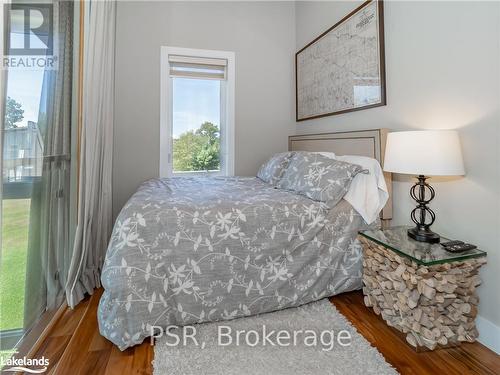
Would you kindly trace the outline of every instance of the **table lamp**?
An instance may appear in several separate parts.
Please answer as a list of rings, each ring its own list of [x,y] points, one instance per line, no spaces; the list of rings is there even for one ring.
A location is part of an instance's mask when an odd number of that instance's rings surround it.
[[[410,189],[410,196],[416,201],[417,205],[411,212],[411,219],[417,225],[413,228],[408,230],[408,235],[415,240],[430,243],[436,243],[440,242],[440,236],[429,229],[435,220],[435,213],[427,206],[435,196],[435,191],[426,181],[429,176],[456,176],[465,174],[459,138],[457,131],[446,130],[426,131],[409,131],[389,133],[387,139],[384,164],[384,170],[395,173],[416,175],[418,180]]]

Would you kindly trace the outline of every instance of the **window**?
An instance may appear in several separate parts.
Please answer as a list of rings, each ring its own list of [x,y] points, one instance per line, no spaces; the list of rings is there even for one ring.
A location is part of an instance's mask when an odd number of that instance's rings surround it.
[[[42,4],[14,1],[0,7],[0,19],[5,22],[0,31],[0,47],[6,44],[5,55],[0,50],[2,61],[19,61],[0,67],[2,93],[0,100],[2,119],[0,147],[2,186],[0,197],[1,232],[0,263],[0,356],[5,358],[18,348],[21,338],[28,346],[48,322],[64,299],[65,269],[72,248],[70,238],[74,232],[71,223],[76,214],[72,209],[75,204],[74,195],[71,191],[71,184],[76,185],[76,170],[71,165],[72,143],[75,139],[72,135],[73,52],[78,50],[78,38],[74,38],[73,26],[75,10],[73,1],[46,1]],[[48,36],[46,30],[52,30],[51,35],[58,43],[49,53],[49,42],[39,36]],[[22,47],[28,49],[35,46],[36,50],[25,55],[13,53]],[[35,33],[25,25],[31,25],[33,21],[41,25]],[[57,68],[50,64],[43,64],[44,59],[57,60]],[[51,12],[49,18],[45,12],[38,12],[42,8]],[[32,66],[23,66],[22,61],[30,61]],[[46,47],[44,54],[38,51]]]
[[[162,47],[161,68],[161,110],[160,141],[160,178],[175,175],[232,175],[234,171],[234,52],[202,50],[168,47]]]
[[[3,147],[2,182],[3,186],[2,197],[2,222],[1,235],[2,239],[0,261],[0,340],[2,344],[1,350],[9,350],[15,347],[25,333],[31,328],[24,318],[32,313],[32,304],[26,301],[27,294],[26,283],[28,268],[30,231],[41,230],[30,223],[33,203],[33,185],[42,178],[41,168],[35,170],[29,167],[42,164],[42,149],[37,155],[29,155],[23,150],[32,146],[31,132],[39,130],[38,126],[44,74],[44,69],[24,70],[13,68],[4,72],[6,79],[6,102],[0,104],[5,106],[5,117],[3,123]],[[24,40],[25,33],[12,25],[7,34],[12,41]]]

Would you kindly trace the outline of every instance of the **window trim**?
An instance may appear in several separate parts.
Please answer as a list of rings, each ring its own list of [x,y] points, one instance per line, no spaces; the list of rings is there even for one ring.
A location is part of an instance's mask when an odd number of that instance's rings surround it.
[[[221,138],[221,142],[223,142],[221,162],[221,170],[220,174],[233,177],[234,173],[235,116],[234,105],[235,107],[235,53],[230,51],[207,50],[176,47],[161,46],[160,73],[161,80],[160,85],[160,148],[159,177],[169,177],[173,176],[173,160],[172,155],[173,145],[172,130],[173,126],[172,121],[173,116],[172,99],[172,80],[169,73],[170,69],[169,60],[169,55],[180,55],[190,57],[196,57],[222,59],[227,59],[227,74],[225,88],[225,103],[221,103],[221,111],[225,114],[224,119],[225,137]],[[206,172],[196,172],[190,173],[182,172],[174,175],[193,175],[195,176],[211,174]]]

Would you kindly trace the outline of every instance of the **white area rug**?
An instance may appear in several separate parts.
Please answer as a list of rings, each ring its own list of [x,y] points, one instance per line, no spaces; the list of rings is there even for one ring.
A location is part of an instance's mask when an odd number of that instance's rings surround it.
[[[166,344],[176,342],[173,337],[163,337],[157,340],[153,365],[155,375],[201,374],[271,374],[275,375],[310,374],[322,374],[357,375],[372,374],[381,375],[398,373],[384,359],[382,355],[364,339],[348,321],[328,300],[324,299],[304,306],[235,320],[195,325],[197,345],[190,339],[186,338],[187,344],[173,347]],[[277,333],[280,329],[290,332],[290,340],[282,339],[282,343],[289,342],[289,347],[278,346]],[[344,344],[350,342],[350,346],[341,346],[338,342],[338,334],[343,329],[350,333],[351,339],[340,340]],[[317,345],[313,347],[312,332],[297,333],[294,346],[293,339],[293,332],[311,330],[317,333]],[[274,346],[267,341],[264,347],[263,328],[265,324],[267,334],[274,330],[276,334],[269,336]],[[219,346],[218,339],[223,343],[229,342],[228,329],[217,326],[230,327],[233,345]],[[325,333],[321,342],[321,331],[334,331],[335,340],[330,340],[331,335]],[[240,346],[236,345],[236,330],[245,331],[240,337]],[[256,333],[248,333],[252,330],[256,331],[260,337],[257,345],[253,346],[256,341]],[[181,337],[183,331],[172,331]],[[244,339],[247,332],[249,339],[247,344]],[[218,336],[219,328],[224,335]],[[309,341],[303,341],[307,335]],[[326,350],[331,347],[333,341],[333,348]]]

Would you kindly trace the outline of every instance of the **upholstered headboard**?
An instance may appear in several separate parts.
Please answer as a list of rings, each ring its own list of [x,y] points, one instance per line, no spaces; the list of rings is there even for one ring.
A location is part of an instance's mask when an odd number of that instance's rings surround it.
[[[389,129],[376,129],[371,130],[344,132],[337,132],[317,134],[294,135],[289,137],[288,148],[291,151],[300,151],[333,152],[337,155],[356,155],[374,158],[383,166],[387,133]],[[392,173],[384,172],[385,178],[389,192],[389,199],[380,216],[383,221],[392,219]]]

